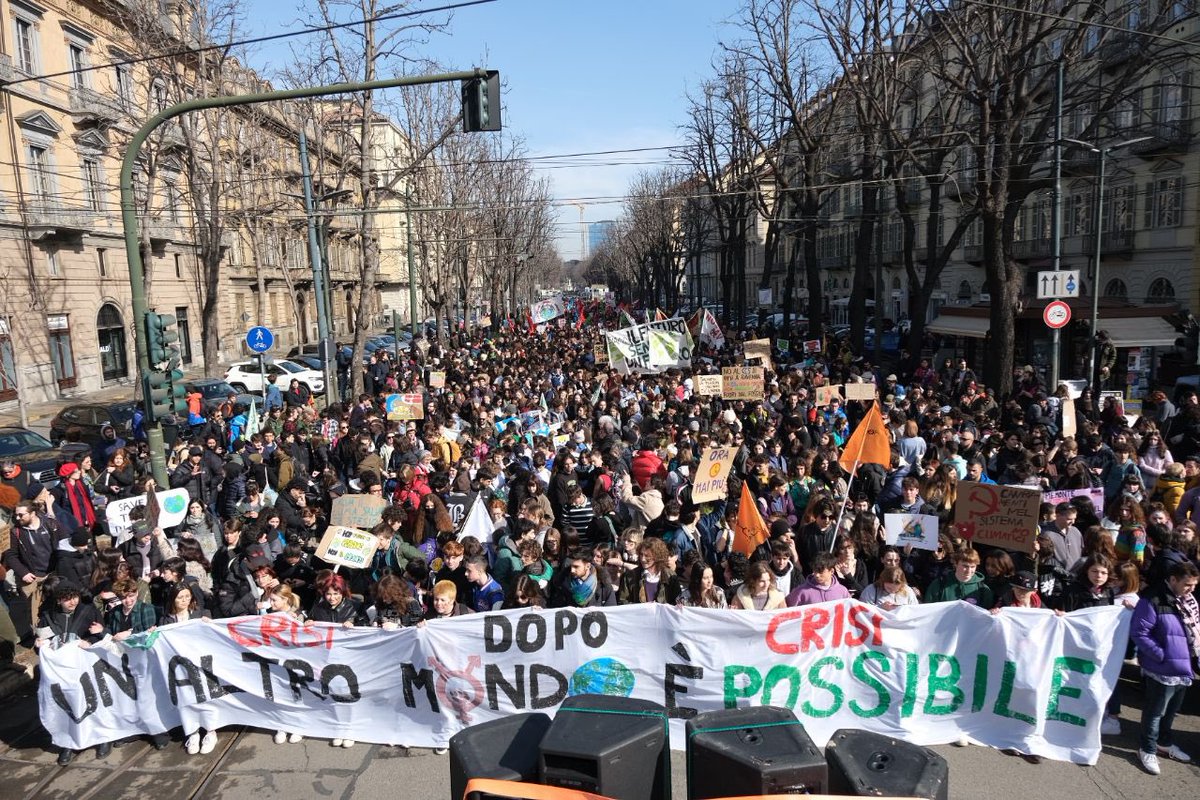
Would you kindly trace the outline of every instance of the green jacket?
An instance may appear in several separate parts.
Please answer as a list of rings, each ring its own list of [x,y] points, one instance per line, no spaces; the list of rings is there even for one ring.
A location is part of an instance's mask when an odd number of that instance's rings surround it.
[[[925,596],[925,602],[929,603],[965,600],[985,609],[990,609],[994,604],[994,596],[992,590],[985,584],[983,575],[978,572],[965,582],[959,582],[953,574],[936,580],[929,586]]]

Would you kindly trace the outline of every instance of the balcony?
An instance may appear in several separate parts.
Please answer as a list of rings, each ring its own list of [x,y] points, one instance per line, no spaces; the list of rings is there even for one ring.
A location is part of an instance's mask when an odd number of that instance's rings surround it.
[[[87,121],[103,122],[120,120],[126,116],[118,100],[87,88],[72,88],[69,92],[69,109],[76,122]]]
[[[962,247],[964,260],[973,264],[982,264],[984,256],[984,249],[982,245],[965,245]]]
[[[1190,120],[1177,120],[1169,122],[1150,122],[1139,125],[1130,135],[1135,136],[1148,136],[1147,140],[1130,145],[1129,150],[1136,155],[1154,159],[1165,152],[1176,152],[1184,150],[1190,141]]]
[[[1073,176],[1080,176],[1095,175],[1099,162],[1099,153],[1077,146],[1070,146],[1063,149],[1062,168],[1064,175]]]
[[[1027,261],[1051,257],[1052,244],[1049,238],[1031,240],[1014,241],[1011,246],[1011,256],[1018,261]]]
[[[1107,259],[1128,259],[1132,257],[1134,249],[1135,234],[1133,230],[1106,231],[1101,236],[1102,258]],[[1095,240],[1094,235],[1090,235],[1085,238],[1081,250],[1089,258],[1094,257],[1095,247]]]
[[[819,268],[823,270],[844,269],[849,268],[850,263],[850,259],[848,255],[836,255],[834,256],[825,256],[818,259],[819,263]]]
[[[1126,62],[1144,54],[1144,35],[1133,31],[1110,31],[1107,40],[1100,46],[1100,58],[1103,69],[1107,71],[1116,69]]]
[[[77,238],[99,227],[103,217],[99,212],[76,208],[66,207],[51,203],[42,203],[34,201],[26,208],[25,217],[31,238],[35,240]]]
[[[142,225],[148,237],[152,243],[157,242],[167,243],[181,241],[182,233],[182,226],[177,220],[165,219],[158,217],[151,217],[150,219],[143,221]]]

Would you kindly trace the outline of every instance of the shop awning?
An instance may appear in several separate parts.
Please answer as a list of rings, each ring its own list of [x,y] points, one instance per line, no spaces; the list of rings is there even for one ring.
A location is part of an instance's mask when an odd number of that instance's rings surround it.
[[[1140,347],[1172,347],[1181,335],[1167,321],[1160,317],[1104,318],[1102,314],[1097,324],[1098,329],[1107,331],[1115,346],[1119,348]]]
[[[937,334],[974,338],[985,338],[990,328],[990,322],[988,317],[973,317],[943,314],[936,317],[926,325],[926,330]]]

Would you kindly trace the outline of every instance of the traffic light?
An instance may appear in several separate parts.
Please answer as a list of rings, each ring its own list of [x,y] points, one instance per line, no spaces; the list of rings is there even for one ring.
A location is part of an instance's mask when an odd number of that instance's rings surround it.
[[[145,329],[149,364],[152,370],[164,370],[171,369],[179,363],[180,353],[178,346],[179,334],[172,329],[176,323],[176,319],[173,315],[159,314],[147,312],[145,316]]]
[[[501,131],[500,79],[498,70],[488,70],[485,78],[474,78],[462,81],[461,88],[464,132]]]
[[[174,329],[176,317],[147,311],[144,320],[144,328],[150,369],[143,377],[143,396],[149,421],[154,422],[173,415],[187,417],[186,387],[183,382],[184,375],[180,367],[182,362],[178,334]]]

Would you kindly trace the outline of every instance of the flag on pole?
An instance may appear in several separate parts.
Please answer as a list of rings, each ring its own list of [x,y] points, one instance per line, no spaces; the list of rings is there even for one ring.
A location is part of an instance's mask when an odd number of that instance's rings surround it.
[[[732,549],[749,557],[759,545],[767,541],[769,534],[769,530],[758,509],[747,483],[743,481],[736,522],[734,526],[735,537]]]
[[[635,319],[623,308],[621,308],[619,316],[619,323],[621,327],[631,327],[637,324]]]
[[[252,400],[249,411],[246,416],[246,423],[243,430],[243,438],[248,440],[253,434],[261,432],[261,420],[258,413],[256,403]]]
[[[854,430],[843,449],[839,462],[844,469],[853,475],[858,464],[873,463],[881,465],[887,470],[891,465],[891,451],[889,435],[877,403],[872,403],[865,417]]]

